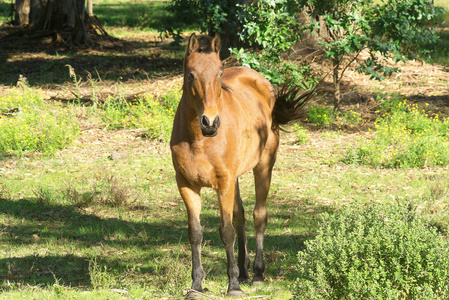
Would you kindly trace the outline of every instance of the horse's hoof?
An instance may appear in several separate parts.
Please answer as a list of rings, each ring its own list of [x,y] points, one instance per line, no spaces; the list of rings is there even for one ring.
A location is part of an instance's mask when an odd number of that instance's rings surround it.
[[[232,290],[228,291],[227,295],[231,297],[238,297],[243,295],[243,294],[242,290]]]
[[[238,280],[240,284],[250,284],[251,282],[249,278],[239,278]]]
[[[186,297],[184,298],[187,300],[199,299],[203,299],[204,298],[204,294],[198,291],[194,290],[189,290],[187,293]]]

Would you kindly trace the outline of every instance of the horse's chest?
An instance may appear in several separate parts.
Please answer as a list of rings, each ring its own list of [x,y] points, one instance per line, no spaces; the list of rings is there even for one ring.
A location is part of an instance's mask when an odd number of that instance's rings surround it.
[[[181,150],[183,151],[174,151],[173,154],[174,162],[176,170],[182,174],[185,178],[189,182],[194,185],[215,188],[218,186],[217,176],[214,168],[207,157],[203,152],[199,151],[194,152],[186,149]]]

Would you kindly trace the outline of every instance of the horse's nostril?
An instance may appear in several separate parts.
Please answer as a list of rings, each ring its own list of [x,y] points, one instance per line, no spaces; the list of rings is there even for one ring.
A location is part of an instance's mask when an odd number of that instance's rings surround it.
[[[220,125],[220,118],[217,114],[217,116],[214,121],[213,123],[213,127],[218,128]]]
[[[201,118],[201,124],[205,126],[206,127],[210,127],[210,125],[209,118],[207,116],[203,115]]]

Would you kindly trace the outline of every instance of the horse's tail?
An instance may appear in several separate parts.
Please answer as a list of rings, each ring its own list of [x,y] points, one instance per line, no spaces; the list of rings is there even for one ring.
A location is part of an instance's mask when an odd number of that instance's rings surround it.
[[[287,125],[304,117],[305,113],[302,110],[305,104],[309,101],[315,90],[315,87],[310,91],[300,94],[301,88],[297,87],[293,87],[285,85],[277,91],[275,104],[272,113],[273,124],[273,128],[278,128],[282,125]]]

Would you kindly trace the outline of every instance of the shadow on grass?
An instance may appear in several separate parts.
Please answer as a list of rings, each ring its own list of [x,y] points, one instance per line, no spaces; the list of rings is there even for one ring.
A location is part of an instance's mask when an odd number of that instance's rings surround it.
[[[0,67],[4,70],[9,70],[0,74],[0,84],[11,85],[15,85],[20,75],[26,76],[28,83],[32,86],[39,86],[47,84],[61,84],[65,82],[73,82],[69,74],[68,64],[73,67],[79,80],[81,75],[85,80],[90,72],[92,79],[115,81],[144,80],[156,78],[163,76],[182,74],[182,59],[174,58],[162,57],[158,54],[139,55],[131,54],[115,53],[111,51],[105,51],[103,55],[96,55],[70,54],[71,57],[58,58],[57,56],[50,56],[46,57],[30,55],[17,60],[12,60],[4,55],[0,55]]]
[[[149,220],[145,222],[129,222],[115,217],[103,218],[93,214],[89,214],[70,206],[43,203],[35,199],[23,199],[16,201],[0,198],[0,211],[12,221],[0,226],[0,241],[8,246],[9,257],[0,259],[0,279],[4,282],[16,282],[33,285],[51,285],[56,283],[74,287],[92,287],[88,264],[93,260],[92,248],[105,249],[114,249],[119,252],[128,249],[136,249],[137,256],[129,255],[109,256],[103,253],[97,264],[119,274],[128,272],[130,265],[136,265],[144,260],[153,261],[166,259],[167,252],[161,249],[169,247],[175,256],[189,262],[190,249],[187,237],[187,225],[184,215],[175,217],[171,216],[161,219]],[[270,234],[269,229],[278,226],[274,223],[269,225],[266,233],[265,248],[269,265],[283,264],[294,265],[298,251],[304,248],[304,243],[311,235],[285,234]],[[225,253],[218,232],[219,219],[215,211],[205,211],[201,218],[204,225],[204,243],[203,252],[206,257],[211,250],[219,252],[204,260],[204,269],[216,269],[217,276],[226,276]],[[252,221],[250,219],[246,226],[249,235],[248,244],[250,255],[254,255],[255,244]],[[158,269],[151,265],[144,265],[138,272],[137,276],[153,275],[160,276]],[[28,253],[36,253],[24,256],[15,255],[14,247],[24,247],[29,247]],[[268,276],[277,276],[277,267],[266,270]],[[286,218],[288,214],[280,212],[272,214],[272,218]],[[272,254],[278,252],[288,259],[279,260]],[[0,289],[8,288],[0,285]],[[44,254],[41,249],[47,249]],[[73,254],[75,248],[77,254]]]
[[[12,283],[18,283],[34,285],[53,285],[57,283],[61,285],[76,287],[85,286],[91,286],[89,274],[89,259],[69,254],[58,256],[49,255],[47,256],[33,255],[21,257],[13,257],[0,259],[0,280]],[[7,284],[3,283],[6,286],[2,287],[0,281],[0,289],[7,289]]]

